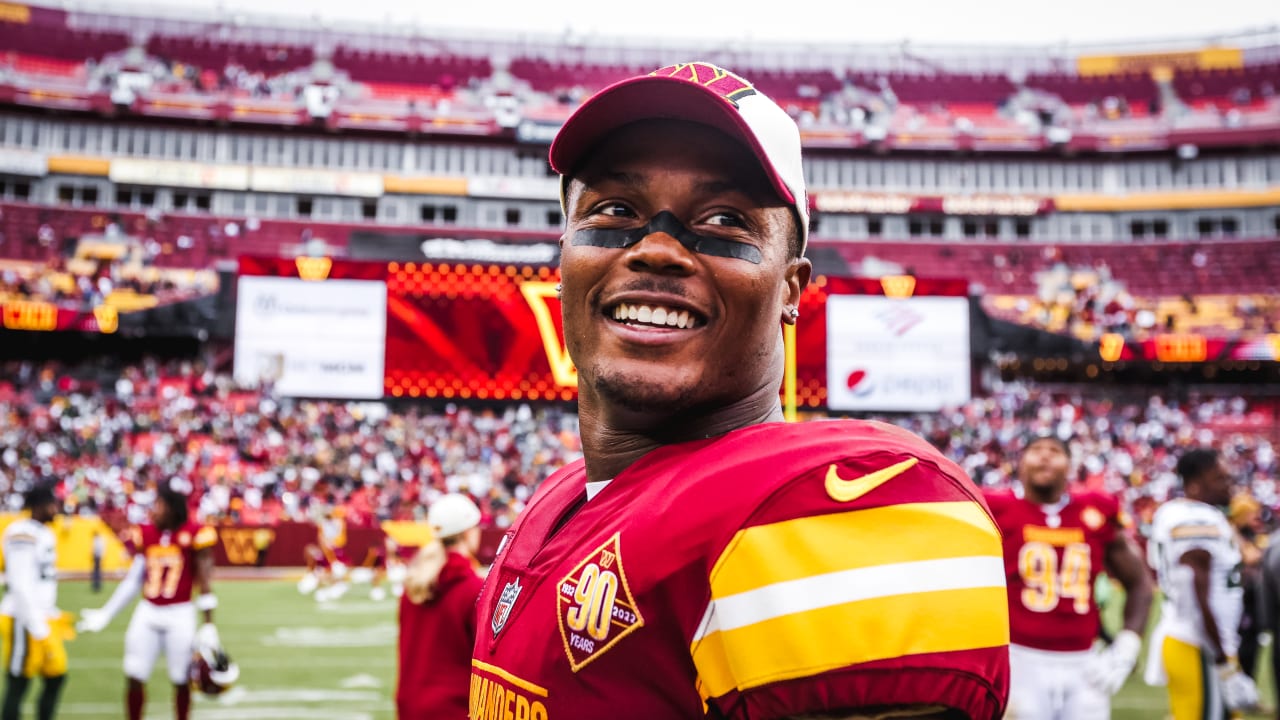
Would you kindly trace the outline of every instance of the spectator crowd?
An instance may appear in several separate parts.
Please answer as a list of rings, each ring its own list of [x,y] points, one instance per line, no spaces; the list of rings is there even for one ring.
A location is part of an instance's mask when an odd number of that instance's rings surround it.
[[[576,416],[558,408],[534,409],[526,405],[500,409],[391,407],[378,403],[340,402],[283,399],[236,387],[229,376],[214,372],[200,361],[162,362],[154,359],[116,369],[17,362],[0,366],[0,494],[9,510],[21,508],[21,493],[34,482],[54,479],[71,508],[138,523],[150,504],[157,481],[181,476],[195,488],[192,501],[202,519],[214,522],[266,523],[315,520],[337,505],[344,508],[349,526],[370,526],[385,519],[420,519],[433,499],[447,492],[464,491],[479,499],[487,524],[509,525],[532,491],[551,471],[578,456]]]
[[[465,406],[323,401],[282,398],[242,387],[201,360],[147,359],[135,364],[66,366],[51,362],[15,361],[0,365],[0,497],[9,511],[20,509],[22,492],[39,480],[54,480],[71,509],[131,523],[143,519],[158,480],[181,476],[195,488],[191,502],[206,521],[250,524],[316,520],[340,505],[350,526],[370,526],[382,520],[420,520],[433,500],[448,492],[465,492],[477,499],[487,525],[509,526],[541,481],[558,467],[580,456],[576,414],[567,406]],[[1060,393],[1014,382],[948,411],[881,418],[922,435],[986,487],[1010,483],[1016,455],[1028,433],[1050,430],[1072,440],[1078,483],[1121,496],[1139,514],[1168,498],[1177,485],[1173,466],[1183,449],[1216,446],[1243,488],[1265,508],[1280,506],[1275,446],[1277,406],[1238,397],[1119,399],[1107,394]]]

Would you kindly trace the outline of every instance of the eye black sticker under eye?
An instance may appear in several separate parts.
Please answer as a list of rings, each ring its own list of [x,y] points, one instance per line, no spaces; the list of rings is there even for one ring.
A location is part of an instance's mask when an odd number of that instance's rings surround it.
[[[573,235],[571,244],[616,249],[631,247],[648,235],[657,232],[663,232],[677,239],[683,246],[691,251],[706,255],[744,260],[759,265],[763,259],[759,249],[749,244],[696,234],[687,228],[670,211],[662,211],[653,217],[645,226],[628,229],[609,229],[597,228],[578,230]]]

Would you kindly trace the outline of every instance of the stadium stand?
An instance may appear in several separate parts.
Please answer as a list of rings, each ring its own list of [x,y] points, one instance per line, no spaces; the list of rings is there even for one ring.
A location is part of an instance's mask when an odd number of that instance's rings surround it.
[[[494,97],[511,97],[518,105],[545,113],[553,107],[562,120],[585,94],[655,63],[615,63],[556,58],[556,43],[549,42],[535,53],[526,49],[452,50],[448,41],[407,44],[397,37],[391,47],[359,37],[305,43],[297,37],[273,42],[264,28],[237,38],[234,30],[214,25],[204,32],[136,19],[131,25],[122,17],[41,11],[24,21],[0,24],[7,93],[20,105],[107,111],[112,87],[135,78],[127,73],[97,72],[120,64],[161,66],[177,86],[161,77],[136,89],[145,102],[133,110],[151,115],[161,108],[172,117],[288,125],[307,121],[279,108],[254,111],[226,102],[226,90],[252,84],[255,95],[302,103],[296,84],[333,88],[346,100],[337,116],[320,113],[336,126],[399,130],[418,127],[412,105],[379,103],[385,98],[420,98],[470,119],[477,111],[495,122]],[[1276,126],[1276,62],[1243,60],[1176,67],[1126,67],[1109,73],[1083,72],[1055,57],[1052,72],[1020,58],[990,59],[984,71],[947,70],[947,62],[895,53],[898,61],[923,66],[909,71],[862,68],[846,57],[843,71],[763,64],[752,74],[757,85],[792,111],[808,130],[846,133],[846,140],[862,143],[892,142],[893,136],[932,128],[933,141],[952,147],[973,147],[970,138],[999,137],[1008,150],[1022,150],[1027,144],[1095,147],[1120,133],[1139,137],[1168,136],[1161,144],[1170,148],[1189,138],[1176,137],[1178,129],[1192,130],[1191,140],[1216,142],[1210,130]],[[846,94],[862,95],[867,103],[888,106],[888,125],[865,125],[865,114],[850,118],[832,110]],[[78,26],[122,28],[146,39],[136,46],[123,30],[85,30]],[[273,77],[296,76],[302,83],[275,82]],[[381,125],[363,118],[385,116],[392,118]],[[857,135],[864,127],[878,128],[865,138]]]
[[[45,477],[61,477],[66,494],[78,508],[135,517],[147,500],[147,482],[177,474],[194,482],[198,506],[210,520],[230,520],[235,499],[236,522],[306,520],[315,506],[344,505],[351,525],[368,525],[380,520],[420,518],[431,499],[444,492],[467,491],[479,500],[489,522],[506,527],[544,477],[579,454],[575,414],[560,407],[438,408],[403,406],[376,410],[364,404],[276,399],[267,391],[241,388],[203,362],[147,359],[139,365],[66,367],[55,363],[9,362],[0,367],[0,415],[6,418],[7,449],[0,458],[0,493],[10,510],[20,506],[22,489]],[[1006,485],[1020,441],[1029,433],[1046,429],[1075,437],[1082,460],[1076,481],[1093,489],[1164,501],[1174,486],[1173,463],[1180,449],[1201,444],[1221,447],[1241,484],[1268,506],[1280,506],[1274,428],[1277,403],[1229,396],[1143,399],[1050,391],[1017,382],[965,405],[939,413],[885,417],[929,439],[983,485]]]
[[[549,136],[589,92],[642,70],[664,64],[682,47],[601,48],[597,54],[548,39],[437,38],[22,7],[28,12],[0,23],[0,302],[47,301],[77,309],[111,305],[124,311],[216,292],[211,269],[245,255],[353,255],[354,237],[382,236],[550,245],[562,221],[544,159]],[[1145,55],[1125,47],[1015,50],[761,47],[723,62],[740,70],[796,117],[807,146],[818,272],[835,277],[905,275],[962,279],[988,316],[1093,344],[1105,332],[1143,341],[1163,332],[1270,337],[1280,324],[1280,38],[1271,30],[1228,38],[1235,47],[1183,46]],[[11,494],[45,471],[67,471],[76,502],[127,513],[131,494],[161,474],[219,467],[203,507],[213,518],[228,514],[232,498],[266,518],[306,516],[308,498],[335,492],[357,517],[400,518],[439,492],[467,485],[491,517],[509,519],[548,469],[573,457],[573,415],[562,409],[395,409],[375,418],[360,404],[290,401],[238,387],[225,374],[225,356],[206,365],[155,360],[92,377],[91,369],[30,361],[4,367],[3,407],[34,449],[5,455],[0,486]],[[939,416],[903,416],[983,480],[1006,472],[1014,437],[1055,415],[1067,417],[1094,460],[1081,479],[1110,490],[1164,496],[1171,448],[1210,440],[1228,449],[1257,496],[1273,501],[1275,403],[1261,398],[1112,402],[1014,385]],[[324,480],[279,477],[268,466],[284,454],[324,477],[331,458],[307,455],[302,428],[320,414],[336,418],[323,432],[326,448],[354,446],[363,430],[397,437],[389,459],[357,449],[361,471]],[[56,407],[113,430],[110,448],[83,449],[82,435],[36,440]],[[201,436],[198,465],[178,468],[155,450]],[[93,463],[142,456],[111,478],[94,477]],[[428,461],[418,448],[443,440],[451,448]],[[1237,437],[1244,416],[1265,422]],[[119,411],[121,397],[142,410],[131,417]]]
[[[540,481],[579,452],[575,414],[556,408],[513,407],[500,410],[397,408],[378,410],[361,403],[275,400],[267,389],[244,389],[200,361],[168,361],[150,358],[139,364],[64,366],[57,363],[10,362],[0,367],[0,412],[6,449],[0,455],[0,496],[9,510],[20,509],[22,491],[33,482],[57,477],[62,492],[77,509],[139,522],[150,501],[150,482],[175,476],[188,478],[196,489],[192,502],[210,522],[269,523],[285,520],[306,521],[323,508],[342,504],[351,526],[373,526],[380,520],[422,519],[431,500],[446,492],[465,491],[480,499],[488,523],[507,527]]]

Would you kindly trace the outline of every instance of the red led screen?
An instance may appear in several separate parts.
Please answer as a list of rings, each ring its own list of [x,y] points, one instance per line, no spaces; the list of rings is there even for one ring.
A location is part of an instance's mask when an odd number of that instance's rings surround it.
[[[559,277],[556,268],[444,263],[378,263],[323,259],[241,258],[241,274],[307,277],[321,283],[325,278],[386,279],[387,287],[385,386],[386,396],[491,400],[573,400],[576,396],[576,374],[563,347],[559,302],[554,289]],[[804,408],[824,405],[826,369],[826,298],[828,294],[965,295],[963,281],[932,281],[912,278],[840,279],[818,277],[802,296],[797,333],[797,403]]]

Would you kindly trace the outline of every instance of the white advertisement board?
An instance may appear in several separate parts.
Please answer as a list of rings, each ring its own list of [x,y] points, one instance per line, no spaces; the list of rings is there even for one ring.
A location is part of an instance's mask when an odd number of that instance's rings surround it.
[[[331,171],[303,168],[283,168],[253,167],[249,181],[250,189],[257,192],[308,193],[327,195],[371,197],[381,196],[384,191],[382,176],[376,173]]]
[[[249,167],[240,165],[224,165],[117,158],[111,160],[109,167],[109,177],[113,182],[130,184],[236,190],[244,190],[249,188]]]
[[[0,172],[10,174],[36,176],[45,176],[48,172],[48,164],[47,157],[41,153],[24,149],[6,147],[0,149]]]
[[[363,399],[374,399],[383,397],[387,298],[385,282],[362,280],[327,280],[316,282],[293,278],[242,276],[238,282],[235,338],[234,377],[244,384],[272,383],[276,393],[287,396]]]
[[[863,295],[834,295],[827,297],[827,404],[834,411],[935,411],[967,402],[971,398],[969,299],[962,297],[914,297],[902,299]]]

